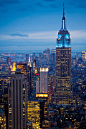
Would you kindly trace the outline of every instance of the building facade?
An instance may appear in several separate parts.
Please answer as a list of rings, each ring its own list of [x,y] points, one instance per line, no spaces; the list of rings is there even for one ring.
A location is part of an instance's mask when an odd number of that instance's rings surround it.
[[[71,45],[70,40],[71,42],[70,35],[70,34],[66,28],[65,20],[64,11],[64,3],[63,5],[63,14],[62,23],[62,27],[58,33],[58,36],[56,46],[56,80],[55,95],[55,103],[58,104],[69,104],[71,101],[72,94],[71,89]]]
[[[8,117],[8,128],[11,129],[26,129],[26,95],[27,97],[26,92],[27,90],[26,89],[24,81],[24,74],[23,74],[19,72],[16,73],[16,71],[14,75],[13,73],[11,76],[11,83],[9,87],[8,94],[9,94],[8,97],[9,95],[8,100],[8,108],[9,112]]]
[[[20,72],[24,74],[24,78],[27,79],[27,72],[26,74],[27,64],[25,63],[17,63],[17,69],[20,69],[22,71]]]
[[[40,93],[48,93],[48,68],[40,68]]]
[[[34,100],[36,99],[32,100],[28,100],[27,106],[28,104],[27,109],[27,122],[28,120],[27,125],[27,129],[30,129],[30,127],[32,124],[32,128],[37,129],[43,129],[41,128],[42,120],[42,115],[41,117],[42,113],[41,114],[42,110],[40,104],[41,106],[41,104],[39,100]],[[31,123],[31,124],[30,124],[30,123]]]

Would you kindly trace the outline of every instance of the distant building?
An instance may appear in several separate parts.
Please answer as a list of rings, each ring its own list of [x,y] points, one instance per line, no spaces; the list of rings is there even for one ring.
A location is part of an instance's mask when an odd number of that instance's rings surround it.
[[[33,57],[32,55],[34,61],[36,58],[36,53],[33,53]]]
[[[36,60],[33,61],[33,68],[31,65],[30,56],[29,59],[27,67],[27,74],[28,88],[28,93],[29,99],[35,98],[36,96],[36,81],[37,81],[39,77],[39,73],[36,72],[38,72],[37,69],[36,64]]]
[[[33,68],[37,67],[36,66],[36,60],[34,60],[33,63]]]
[[[47,48],[46,53],[47,60],[49,61],[50,57],[50,50],[51,49]]]
[[[29,54],[26,54],[26,62],[28,65],[29,55]]]
[[[11,77],[11,83],[9,87],[8,94],[9,94],[8,99],[8,111],[9,109],[8,119],[9,123],[8,121],[8,128],[11,129],[26,129],[26,104],[27,92],[26,94],[27,90],[24,82],[24,74],[23,74],[19,72],[15,72],[15,74],[12,74]]]
[[[30,56],[28,61],[27,68],[27,87],[28,93],[28,97],[30,97],[32,92],[32,86],[31,88],[32,84],[32,68],[30,58]]]
[[[56,54],[56,49],[52,49],[51,54]]]
[[[40,93],[40,89],[39,80],[37,80],[36,83],[36,94],[39,93]]]
[[[11,63],[11,58],[9,57],[7,57],[7,64],[10,65]]]
[[[40,93],[48,93],[48,68],[40,68]]]
[[[58,35],[56,47],[56,81],[55,96],[55,103],[58,104],[56,103],[61,104],[68,104],[70,103],[72,98],[71,85],[71,51],[70,34],[66,28],[65,20],[64,11],[64,4],[63,7],[63,11],[62,26],[61,30],[58,33]]]
[[[81,51],[81,58],[84,62],[86,58],[86,51]]]
[[[38,80],[39,76],[39,74],[37,70],[36,64],[36,60],[33,61],[32,74],[32,95],[34,99],[36,96],[36,81]]]

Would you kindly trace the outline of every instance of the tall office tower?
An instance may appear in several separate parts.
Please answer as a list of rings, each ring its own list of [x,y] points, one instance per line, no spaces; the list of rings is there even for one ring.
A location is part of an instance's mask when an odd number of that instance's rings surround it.
[[[7,57],[7,64],[10,65],[11,63],[11,58],[9,57]]]
[[[36,60],[34,60],[33,63],[33,68],[37,67],[36,66]]]
[[[39,79],[38,82],[36,84],[36,89],[37,87],[36,92],[36,98],[42,101],[43,103],[43,107],[44,117],[42,121],[43,121],[44,124],[45,122],[48,117],[48,112],[47,108],[48,100],[48,68],[40,68],[40,86],[39,83]],[[43,129],[43,124],[42,127]],[[46,127],[45,124],[44,126]]]
[[[53,68],[55,69],[52,71],[55,71],[56,57],[56,49],[52,49],[50,57],[51,65],[52,69]]]
[[[50,125],[49,121],[47,120],[49,119],[45,119],[45,115],[47,118],[47,113],[46,115],[47,109],[47,102],[42,99],[38,100],[39,99],[30,100],[32,99],[28,100],[27,106],[28,104],[27,108],[28,106],[27,111],[27,129],[45,129],[49,129]],[[32,125],[32,128],[31,127]]]
[[[36,96],[37,99],[40,100],[41,103],[41,107],[42,107],[42,112],[41,112],[42,113],[42,121],[43,123],[42,123],[42,129],[43,129],[43,127],[46,127],[46,129],[47,129],[48,126],[51,124],[48,125],[48,123],[47,123],[48,122],[48,108],[47,108],[47,105],[48,105],[48,93],[37,93]],[[47,126],[46,126],[46,123],[47,123]],[[47,120],[47,122],[46,121]]]
[[[33,86],[32,94],[33,98],[36,98],[36,92],[37,88],[36,90],[37,82],[39,79],[39,73],[34,74],[33,72],[32,74],[32,88]]]
[[[56,81],[55,96],[55,100],[56,104],[68,104],[70,103],[72,98],[71,83],[71,47],[70,38],[70,34],[66,28],[65,20],[64,9],[64,2],[63,4],[63,11],[62,26],[61,30],[58,33],[58,35],[56,47]]]
[[[48,93],[48,68],[40,68],[40,93]]]
[[[47,48],[46,53],[47,60],[49,61],[50,57],[50,50],[51,49]]]
[[[9,112],[8,117],[8,128],[11,129],[26,129],[26,95],[27,97],[26,90],[27,92],[26,86],[24,80],[24,74],[23,74],[18,71],[16,72],[14,73],[16,74],[12,74],[11,77],[11,81],[8,92],[9,96],[8,94],[8,108]]]
[[[79,53],[75,53],[75,62],[77,65],[78,58],[79,60],[78,54]]]
[[[28,100],[27,107],[27,121],[28,121],[27,125],[27,129],[31,129],[33,128],[34,129],[42,129],[41,126],[42,128],[42,123],[43,111],[43,107],[41,103],[43,103],[39,100],[35,100],[37,99],[31,100],[32,99]],[[32,128],[31,128],[29,127],[31,126],[30,123],[32,124]]]
[[[27,68],[27,86],[28,90],[27,88],[28,92],[28,97],[32,96],[31,95],[32,89],[31,84],[32,86],[32,68],[30,58],[30,56],[28,61]]]
[[[36,58],[36,53],[33,53],[32,58],[32,60],[35,60]]]
[[[38,80],[36,82],[36,94],[39,93],[40,93],[40,92],[39,88],[40,90],[39,83],[39,77]]]
[[[34,60],[33,63],[33,72],[35,75],[38,71],[37,70],[36,64],[36,60]]]
[[[36,60],[33,61],[32,76],[32,97],[35,98],[36,96],[36,82],[38,78],[39,73],[38,75],[37,71],[38,73],[36,65]]]
[[[26,62],[28,65],[29,54],[26,54]]]
[[[81,57],[84,62],[86,58],[86,51],[81,51]]]

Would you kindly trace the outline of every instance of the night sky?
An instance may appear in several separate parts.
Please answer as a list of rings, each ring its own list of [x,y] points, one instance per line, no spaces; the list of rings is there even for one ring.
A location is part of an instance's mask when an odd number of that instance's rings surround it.
[[[54,49],[56,48],[56,39],[58,32],[61,28],[62,24],[63,6],[63,0],[0,0],[0,53],[5,52],[27,52],[25,53],[33,52],[37,51],[44,50],[47,48]],[[77,52],[79,52],[83,50],[86,50],[86,0],[64,0],[65,12],[66,22],[66,26],[71,36],[71,43],[72,51]]]

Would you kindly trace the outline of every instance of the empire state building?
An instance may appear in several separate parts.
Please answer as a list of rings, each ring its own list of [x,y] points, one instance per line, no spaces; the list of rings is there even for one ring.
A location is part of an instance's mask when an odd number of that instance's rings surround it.
[[[55,95],[55,103],[58,104],[70,104],[71,102],[72,97],[71,84],[71,43],[70,34],[66,28],[65,19],[64,6],[64,2],[63,5],[63,14],[62,23],[62,27],[58,33],[58,36],[56,44],[56,80]]]

